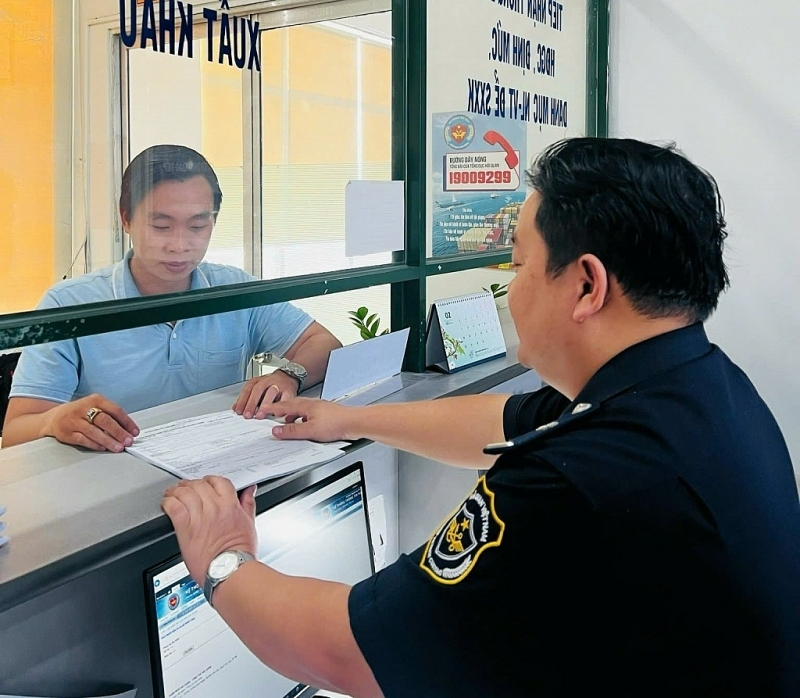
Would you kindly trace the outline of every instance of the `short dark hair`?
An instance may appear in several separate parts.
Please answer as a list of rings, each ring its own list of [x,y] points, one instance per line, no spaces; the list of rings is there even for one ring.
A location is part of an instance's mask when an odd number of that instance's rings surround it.
[[[209,182],[213,196],[213,211],[215,218],[222,203],[222,194],[216,174],[210,164],[200,153],[186,146],[167,144],[150,146],[137,155],[130,163],[123,174],[119,204],[120,212],[124,219],[130,220],[136,208],[145,196],[160,182],[172,180],[185,181],[196,176],[202,176]]]
[[[692,321],[704,321],[712,313],[729,281],[722,254],[726,234],[722,200],[714,178],[678,152],[673,144],[661,146],[630,139],[572,138],[553,143],[537,157],[527,175],[528,184],[541,195],[535,222],[548,250],[548,272],[556,276],[585,252],[596,255],[620,284],[621,289],[637,311],[650,317],[687,317]]]

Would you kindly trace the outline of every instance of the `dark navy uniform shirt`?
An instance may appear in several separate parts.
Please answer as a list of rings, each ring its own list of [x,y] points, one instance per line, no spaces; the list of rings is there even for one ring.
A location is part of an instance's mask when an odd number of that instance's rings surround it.
[[[503,412],[506,437],[513,440],[472,494],[421,549],[353,588],[349,602],[350,622],[356,639],[386,697],[619,696],[688,698],[800,696],[800,507],[790,458],[775,420],[744,373],[708,340],[700,324],[655,337],[625,350],[600,369],[573,402],[549,388],[509,399]]]

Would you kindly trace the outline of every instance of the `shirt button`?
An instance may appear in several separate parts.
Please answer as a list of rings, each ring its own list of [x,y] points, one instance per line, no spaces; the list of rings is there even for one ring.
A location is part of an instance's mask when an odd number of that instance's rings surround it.
[[[172,336],[173,339],[177,339],[177,333],[173,333]]]

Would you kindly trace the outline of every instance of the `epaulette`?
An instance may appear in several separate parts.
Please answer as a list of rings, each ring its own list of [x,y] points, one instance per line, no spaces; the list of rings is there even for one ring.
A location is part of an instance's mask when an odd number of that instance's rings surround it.
[[[534,430],[504,442],[487,444],[482,451],[487,455],[499,455],[517,450],[535,441],[557,432],[578,421],[583,419],[599,408],[599,404],[579,403],[558,419],[539,426]]]

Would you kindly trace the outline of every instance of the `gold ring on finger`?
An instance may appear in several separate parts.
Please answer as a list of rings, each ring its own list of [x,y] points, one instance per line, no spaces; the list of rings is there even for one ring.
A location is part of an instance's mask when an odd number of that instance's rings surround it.
[[[85,419],[91,424],[93,424],[95,419],[99,414],[103,412],[102,408],[97,407],[93,407],[88,409],[85,415]]]

